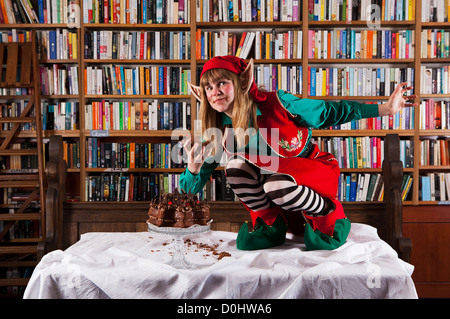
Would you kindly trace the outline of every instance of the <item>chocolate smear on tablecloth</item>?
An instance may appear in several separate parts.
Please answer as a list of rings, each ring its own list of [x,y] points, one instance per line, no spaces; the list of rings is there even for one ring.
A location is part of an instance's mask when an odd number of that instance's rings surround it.
[[[231,257],[231,253],[224,251],[221,252],[217,251],[219,244],[210,245],[202,243],[198,243],[188,238],[189,239],[185,239],[184,243],[189,247],[191,246],[195,246],[199,249],[203,249],[207,251],[212,253],[212,255],[218,256],[217,260],[221,260],[224,257]],[[208,254],[205,256],[209,256]]]

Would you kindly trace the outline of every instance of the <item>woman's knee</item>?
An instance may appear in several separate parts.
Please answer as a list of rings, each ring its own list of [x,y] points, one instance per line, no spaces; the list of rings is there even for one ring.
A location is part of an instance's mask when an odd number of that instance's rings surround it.
[[[263,186],[266,193],[272,193],[283,188],[291,187],[293,186],[297,186],[297,185],[292,179],[292,178],[286,175],[279,174],[275,174],[270,176],[266,179],[266,180]]]
[[[244,177],[249,178],[258,179],[257,175],[254,171],[250,164],[249,165],[246,161],[239,157],[234,157],[228,161],[226,167],[225,166],[225,171],[227,178],[232,178],[237,177],[239,178]]]

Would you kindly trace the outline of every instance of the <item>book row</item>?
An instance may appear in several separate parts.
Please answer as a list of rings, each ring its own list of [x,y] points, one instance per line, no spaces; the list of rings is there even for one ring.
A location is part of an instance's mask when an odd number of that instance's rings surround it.
[[[383,177],[381,174],[359,174],[357,173],[345,174],[341,173],[339,178],[339,182],[337,198],[342,202],[381,201],[383,197],[384,190]]]
[[[67,166],[67,168],[78,169],[81,167],[80,158],[80,144],[79,140],[72,142],[65,140],[63,140],[63,158],[66,162]]]
[[[125,175],[114,173],[109,174],[103,174],[99,176],[87,176],[85,179],[85,197],[87,201],[150,201],[158,197],[163,193],[172,193],[179,188],[179,174],[162,173],[146,174],[141,173]]]
[[[0,22],[5,24],[50,23],[68,23],[75,24],[80,7],[77,0],[37,0],[37,8],[34,8],[31,0],[0,0]]]
[[[78,102],[59,102],[55,103],[41,102],[43,130],[76,130],[80,129],[79,124],[79,109]],[[0,103],[0,117],[19,117],[25,106],[25,100],[21,100],[20,102]],[[35,123],[25,123],[21,124],[21,131],[26,131],[35,130],[36,128]],[[15,123],[2,123],[1,130],[10,130]],[[32,116],[34,116],[34,109],[32,112]]]
[[[43,95],[78,95],[79,91],[78,70],[78,66],[70,65],[53,64],[52,66],[40,66],[39,69],[40,77],[41,91]]]
[[[175,141],[171,143],[123,143],[105,142],[98,138],[88,138],[86,145],[86,168],[181,168],[185,167],[185,161],[182,161],[183,151],[182,144]]]
[[[356,67],[334,68],[324,68],[308,67],[308,96],[389,96],[398,84],[402,82],[414,83],[414,68],[366,68]],[[412,94],[411,90],[408,94]]]
[[[420,124],[419,128],[423,130],[432,129],[450,129],[450,101],[437,101],[433,99],[427,99],[420,102]]]
[[[254,67],[254,78],[255,82],[259,87],[263,87],[267,91],[272,91],[280,89],[288,91],[293,94],[302,94],[302,66],[289,65],[273,64],[256,64]]]
[[[191,73],[190,69],[183,69],[183,67],[166,67],[160,66],[138,67],[115,66],[111,65],[95,66],[87,66],[84,71],[85,85],[85,94],[98,95],[106,94],[113,95],[189,95],[190,91],[187,83],[190,81]]]
[[[433,201],[446,202],[450,201],[450,173],[438,172],[440,173],[428,173],[427,175],[419,176],[419,200],[424,201]]]
[[[432,165],[437,166],[446,166],[450,165],[450,159],[449,150],[450,138],[443,139],[431,138],[429,139],[425,139],[420,141],[420,151],[421,149],[420,164],[422,166]]]
[[[421,34],[421,58],[446,58],[450,57],[450,52],[449,48],[450,42],[450,32],[445,31],[444,29],[438,30],[433,30],[429,29],[427,30],[423,30]]]
[[[387,30],[353,30],[347,27],[346,29],[326,30],[308,30],[308,57],[319,59],[370,59],[374,58],[393,59],[410,59],[414,58],[415,35],[415,30],[401,30],[397,31]]]
[[[159,0],[155,1],[149,0],[82,0],[83,8],[83,23],[95,23],[132,24],[141,23],[145,24],[158,23],[181,24],[189,23],[190,19],[190,0]],[[38,0],[37,12],[34,8],[30,0],[0,0],[0,22],[5,24],[38,23],[56,23],[60,24],[65,23],[76,25],[78,16],[81,12],[78,0]]]
[[[12,156],[0,156],[0,169],[13,170],[20,170],[37,169],[38,165],[38,160],[36,155],[14,155]],[[31,143],[28,142],[24,143],[15,143],[11,144],[11,148],[16,150],[21,149],[29,149],[33,147],[36,148],[36,145],[32,145]]]
[[[150,174],[138,173],[132,173],[128,175],[124,175],[117,173],[111,173],[98,176],[90,176],[86,177],[85,182],[86,197],[88,201],[150,201],[156,198],[163,193],[172,193],[176,190],[180,191],[179,186],[180,174],[162,173],[154,173]],[[224,170],[212,172],[213,173],[203,188],[197,195],[199,200],[218,201],[238,201],[234,193],[230,186],[226,181]]]
[[[384,156],[384,139],[377,137],[334,137],[330,138],[318,137],[312,140],[317,143],[320,150],[333,154],[337,160],[340,168],[381,168],[382,163]]]
[[[374,20],[391,21],[401,21],[414,20],[415,4],[415,0],[363,0],[359,1],[345,0],[308,0],[309,16],[310,20],[319,21],[370,21]]]
[[[30,191],[26,191],[22,189],[18,190],[18,188],[10,187],[0,188],[0,213],[14,213],[14,210],[20,208],[21,204],[27,200],[30,194]],[[27,206],[25,210],[26,213],[34,212],[35,210],[40,208],[39,200],[32,200]]]
[[[422,0],[422,22],[449,22],[450,4],[448,0]]]
[[[21,101],[14,102],[0,103],[0,117],[19,117],[23,111],[26,107],[26,100],[19,100]],[[25,131],[36,130],[36,126],[35,123],[22,123],[20,129]],[[0,125],[0,130],[9,130],[13,128],[14,123],[8,123],[2,122]],[[34,108],[33,110],[30,116],[34,116]]]
[[[90,130],[170,130],[180,129],[190,130],[191,126],[191,108],[190,103],[184,102],[163,102],[156,100],[149,102],[143,100],[137,101],[128,101],[112,102],[104,100],[85,105],[84,113],[85,123],[85,129]]]
[[[196,12],[197,22],[252,22],[291,21],[301,21],[301,0],[295,0],[290,1],[282,0],[217,0],[213,1],[205,0],[198,0],[196,3]]]
[[[78,59],[78,38],[77,31],[73,31],[66,29],[62,29],[58,28],[55,30],[45,30],[37,32],[38,48],[39,46],[38,54],[39,58],[48,60],[59,59]]]
[[[349,174],[340,174],[338,193],[337,197],[340,201],[347,202],[360,202],[383,201],[384,195],[384,186],[383,175],[379,173],[375,174],[365,173],[353,173]],[[412,187],[413,177],[409,174],[404,174],[402,180],[400,188],[402,200],[403,201],[408,198]]]
[[[47,24],[55,23],[53,24],[60,23],[76,25],[79,18],[80,11],[79,0],[37,0],[38,4],[37,10],[39,19],[39,23],[49,23]]]
[[[357,120],[342,124],[333,126],[327,129],[334,130],[410,130],[414,129],[414,118],[415,108],[403,108],[397,113],[393,115],[389,115]],[[365,102],[365,104],[379,104],[383,102]]]
[[[450,83],[449,78],[450,74],[449,69],[449,65],[437,68],[427,67],[423,65],[421,67],[421,94],[450,94]]]
[[[22,220],[20,221],[15,221],[14,224],[5,235],[4,240],[20,239],[31,238],[39,238],[41,233],[40,226],[40,220]],[[39,207],[32,210],[28,209],[25,213],[39,213],[40,209]],[[0,232],[2,232],[6,226],[4,221],[0,221]],[[4,278],[6,277],[1,277]]]
[[[79,102],[61,102],[53,103],[43,102],[41,104],[42,116],[42,120],[43,130],[80,130],[79,121]]]
[[[84,57],[87,59],[136,59],[140,60],[145,59],[190,59],[190,31],[118,31],[105,30],[101,31],[89,31],[84,34]]]
[[[245,59],[249,56],[250,52],[254,53],[251,56],[257,59],[300,59],[302,56],[302,31],[275,32],[275,29],[269,32],[261,31],[236,33],[227,31],[202,31],[202,29],[198,29],[196,35],[196,58],[204,60],[215,56],[228,55],[234,55],[239,57]]]
[[[321,150],[333,154],[337,160],[340,168],[382,168],[382,164],[384,157],[384,142],[383,138],[377,137],[367,137],[319,137],[313,138]],[[412,140],[407,139],[405,140],[400,140],[400,159],[402,162],[404,168],[408,168],[413,167],[414,144]]]
[[[22,190],[18,191],[17,188],[8,187],[0,189],[0,214],[14,214],[16,210],[21,207],[30,195],[28,192]],[[15,221],[14,224],[5,235],[4,239],[34,238],[37,238],[41,236],[40,221],[36,220],[24,220],[20,221]],[[23,212],[23,214],[34,213],[39,213],[40,209],[39,201],[33,200],[27,206]],[[0,233],[5,228],[6,222],[0,220]]]
[[[11,24],[38,23],[39,19],[30,0],[0,0],[0,23],[5,24]]]
[[[27,95],[31,95],[33,91],[33,89],[31,88],[0,88],[0,96],[7,96],[9,95],[14,96]]]
[[[31,31],[19,30],[15,29],[11,29],[11,30],[4,31],[0,31],[0,42],[4,43],[17,42],[29,42],[31,39]]]
[[[132,24],[151,24],[155,23],[160,24],[186,24],[190,23],[190,16],[191,0],[110,0],[83,0],[83,23]]]

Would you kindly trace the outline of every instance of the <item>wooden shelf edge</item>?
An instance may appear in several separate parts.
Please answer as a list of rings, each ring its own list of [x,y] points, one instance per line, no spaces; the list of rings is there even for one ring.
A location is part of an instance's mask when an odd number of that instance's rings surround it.
[[[397,134],[400,136],[407,136],[412,137],[416,134],[414,130],[312,130],[313,136],[330,137],[365,136],[384,136],[387,134]]]

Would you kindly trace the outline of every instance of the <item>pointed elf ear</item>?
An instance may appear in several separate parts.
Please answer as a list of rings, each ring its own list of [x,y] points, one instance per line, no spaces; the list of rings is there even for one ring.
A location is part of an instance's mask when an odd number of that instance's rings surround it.
[[[201,90],[200,86],[196,86],[194,85],[189,82],[188,83],[188,84],[190,88],[192,93],[196,98],[199,101],[201,101]]]
[[[254,71],[253,73],[254,67],[253,58],[251,58],[246,68],[240,75],[240,77],[241,87],[244,92],[244,93],[248,93],[253,83],[253,77]]]

